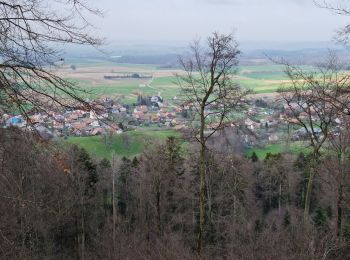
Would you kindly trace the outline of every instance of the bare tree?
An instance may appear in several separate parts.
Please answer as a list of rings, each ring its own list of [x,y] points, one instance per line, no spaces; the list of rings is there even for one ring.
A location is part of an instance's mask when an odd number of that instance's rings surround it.
[[[341,1],[321,0],[314,0],[314,2],[318,7],[323,8],[329,10],[333,13],[339,15],[346,16],[350,16],[350,6],[343,2],[348,2],[346,1]],[[336,41],[345,45],[348,45],[350,40],[350,23],[337,31],[335,37]]]
[[[320,65],[314,70],[308,71],[296,66],[285,63],[285,70],[286,74],[290,80],[290,84],[285,87],[280,89],[281,96],[288,108],[293,119],[293,123],[303,128],[312,149],[312,160],[310,163],[310,172],[308,178],[305,200],[304,217],[308,218],[310,207],[310,203],[313,181],[316,174],[316,166],[321,154],[321,149],[329,138],[334,121],[338,115],[343,113],[345,108],[341,103],[344,98],[344,92],[341,90],[350,86],[350,79],[349,74],[340,70],[341,69],[335,55],[331,53],[325,64]]]
[[[347,84],[343,83],[347,83],[348,75],[343,74],[335,91],[341,93],[341,96],[333,93],[333,95],[328,95],[329,102],[330,102],[339,109],[342,110],[345,114],[350,115],[350,91]],[[343,2],[347,1],[339,1],[331,3],[331,0],[313,0],[317,7],[323,8],[329,10],[333,13],[339,15],[346,16],[350,16],[350,6]],[[348,46],[350,41],[350,23],[345,26],[337,31],[334,39],[339,43]]]
[[[7,0],[0,2],[0,109],[6,111],[16,109],[26,116],[27,107],[33,107],[39,110],[43,110],[54,106],[75,107],[88,105],[81,96],[84,91],[60,77],[55,72],[58,62],[62,61],[61,52],[57,49],[65,45],[74,44],[96,46],[101,45],[101,40],[88,34],[90,25],[84,17],[88,13],[101,14],[98,10],[91,9],[81,0],[54,1],[32,0]]]
[[[181,88],[183,102],[194,106],[196,119],[199,121],[199,127],[194,129],[192,137],[200,144],[200,161],[199,174],[200,178],[199,197],[199,221],[198,244],[198,253],[202,248],[202,243],[204,231],[205,215],[205,191],[206,161],[207,140],[219,130],[223,128],[232,121],[231,113],[239,108],[243,99],[248,91],[241,89],[237,84],[232,81],[232,76],[234,69],[238,64],[238,57],[240,53],[238,49],[238,45],[232,34],[225,35],[217,33],[213,33],[207,40],[207,45],[203,46],[199,40],[195,41],[190,47],[190,52],[189,56],[180,58],[180,64],[185,73],[184,75],[177,75],[178,84]]]
[[[349,167],[349,162],[348,158],[350,154],[350,123],[348,118],[343,117],[341,123],[339,127],[339,131],[331,135],[330,136],[330,140],[327,148],[333,153],[324,162],[325,167],[329,176],[328,178],[331,189],[335,194],[337,218],[336,216],[336,231],[337,237],[341,237],[342,233],[343,214],[345,206],[346,198],[345,194],[350,174]]]

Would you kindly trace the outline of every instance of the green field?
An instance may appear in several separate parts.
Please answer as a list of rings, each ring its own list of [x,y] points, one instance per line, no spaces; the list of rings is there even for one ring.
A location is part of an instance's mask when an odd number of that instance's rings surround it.
[[[288,148],[285,144],[269,144],[262,148],[251,148],[246,150],[246,156],[250,157],[253,153],[254,152],[256,153],[259,158],[260,159],[264,159],[268,153],[274,154],[281,153],[290,153],[297,154],[301,152],[306,153],[310,152],[309,148],[306,147],[304,143],[300,142],[292,142]]]
[[[70,137],[65,141],[70,144],[76,144],[85,149],[90,153],[101,159],[103,158],[112,159],[113,152],[118,157],[124,156],[129,158],[140,154],[152,144],[152,143],[165,141],[167,137],[173,136],[180,137],[180,133],[173,130],[161,130],[143,129],[134,131],[127,132],[120,135],[113,136],[111,140],[106,139],[102,136],[82,137]],[[290,153],[297,154],[301,152],[308,153],[309,149],[301,142],[295,142],[290,144],[288,149],[285,144],[269,144],[262,148],[251,148],[246,150],[245,155],[249,158],[254,151],[260,159],[264,159],[268,153],[276,154],[279,153]]]
[[[117,156],[133,157],[134,156],[140,154],[143,150],[147,148],[150,143],[160,141],[165,141],[167,137],[173,136],[178,137],[181,135],[178,132],[171,130],[142,129],[140,130],[126,132],[120,135],[113,136],[109,141],[108,137],[106,140],[103,136],[81,137],[68,137],[67,142],[71,144],[76,144],[82,147],[99,158],[104,158],[111,159],[113,153]]]
[[[255,65],[257,66],[241,66],[238,71],[238,75],[252,79],[263,80],[284,80],[288,79],[285,74],[284,71],[284,66],[278,65],[259,65],[261,66]]]

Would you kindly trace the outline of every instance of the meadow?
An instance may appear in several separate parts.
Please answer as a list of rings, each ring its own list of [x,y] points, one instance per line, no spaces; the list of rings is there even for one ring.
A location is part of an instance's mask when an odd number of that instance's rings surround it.
[[[259,159],[263,160],[266,156],[269,153],[273,154],[282,153],[289,153],[298,154],[302,152],[306,154],[310,152],[310,148],[309,148],[302,142],[291,142],[288,147],[286,143],[281,143],[267,144],[266,146],[259,148],[256,147],[247,149],[245,153],[246,157],[251,157],[253,153],[254,152],[255,152]]]
[[[94,155],[99,158],[105,158],[111,160],[114,153],[118,157],[124,156],[129,158],[137,155],[141,153],[152,143],[161,142],[165,141],[168,136],[180,137],[180,134],[178,132],[171,130],[147,129],[139,129],[135,131],[129,131],[119,135],[115,135],[111,138],[102,136],[82,137],[70,137],[65,141],[69,144],[75,144],[87,150]]]
[[[164,142],[169,137],[180,137],[180,133],[173,130],[160,130],[151,129],[147,130],[141,130],[126,132],[120,135],[116,135],[109,139],[103,136],[75,137],[69,137],[66,141],[67,144],[75,144],[85,149],[98,158],[102,159],[105,158],[111,161],[113,154],[117,157],[126,157],[131,158],[140,154],[152,144],[159,142]],[[302,152],[306,154],[310,152],[310,148],[306,147],[302,142],[291,142],[288,148],[285,144],[280,143],[268,144],[266,146],[259,148],[256,147],[247,149],[244,156],[251,157],[254,151],[259,159],[263,160],[268,153],[274,154],[281,153],[289,153],[298,154]],[[183,147],[187,147],[185,142]]]

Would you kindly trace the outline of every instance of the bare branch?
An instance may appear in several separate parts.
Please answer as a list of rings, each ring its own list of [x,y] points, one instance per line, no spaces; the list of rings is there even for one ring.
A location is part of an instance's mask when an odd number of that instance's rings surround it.
[[[76,0],[69,0],[65,1],[55,0],[49,5],[48,1],[34,0],[10,0],[8,1],[0,1],[0,87],[0,110],[9,112],[13,110],[13,105],[22,112],[26,111],[29,105],[38,110],[43,110],[54,107],[88,107],[88,103],[84,102],[84,97],[87,93],[69,82],[61,78],[55,74],[56,62],[62,59],[59,51],[53,47],[64,44],[88,45],[97,47],[102,43],[101,39],[96,38],[87,33],[90,24],[85,20],[83,14],[87,12],[100,15],[99,11],[88,7],[84,1]]]

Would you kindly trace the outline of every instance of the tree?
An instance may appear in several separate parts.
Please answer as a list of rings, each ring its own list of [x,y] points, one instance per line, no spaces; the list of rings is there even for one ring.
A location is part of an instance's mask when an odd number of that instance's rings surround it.
[[[104,189],[110,185],[110,177],[107,181],[107,171],[102,172],[102,168],[108,167],[108,163],[104,162],[104,166],[97,169],[95,164],[85,151],[76,147],[67,147],[63,150],[56,146],[51,146],[47,142],[39,141],[32,133],[14,129],[0,129],[0,208],[2,213],[0,217],[0,259],[25,259],[32,258],[41,259],[60,258],[64,259],[75,258],[95,258],[90,255],[96,254],[99,243],[100,231],[105,224],[105,208]]]
[[[342,234],[343,218],[346,199],[346,187],[347,187],[350,175],[349,165],[350,147],[350,125],[349,118],[342,117],[342,121],[339,127],[339,132],[331,134],[329,140],[327,147],[333,153],[324,161],[325,169],[327,169],[329,184],[330,184],[331,190],[335,192],[337,217],[336,222],[336,231],[337,237],[341,237]]]
[[[181,68],[185,71],[184,75],[177,75],[178,83],[181,89],[183,103],[192,104],[195,108],[195,115],[199,122],[199,127],[193,130],[193,136],[200,146],[200,159],[199,174],[200,178],[199,197],[199,216],[198,249],[199,254],[201,251],[204,231],[205,215],[205,189],[207,140],[219,130],[223,128],[233,120],[230,117],[233,110],[238,110],[242,104],[242,100],[248,92],[241,89],[237,84],[232,81],[232,75],[238,63],[238,57],[240,53],[238,49],[238,45],[232,34],[225,35],[217,33],[213,33],[207,40],[207,44],[204,47],[199,40],[195,41],[190,47],[190,52],[189,56],[180,58],[180,62]]]
[[[31,107],[41,111],[50,108],[60,106],[68,107],[89,106],[81,96],[84,91],[56,74],[55,69],[63,59],[60,52],[54,46],[58,47],[69,44],[88,45],[97,46],[101,44],[101,40],[88,34],[89,23],[84,17],[87,12],[96,14],[100,14],[98,10],[91,9],[82,0],[53,1],[29,0],[8,0],[0,2],[0,98],[0,110],[7,111],[19,110],[23,115],[27,115],[27,108]]]
[[[129,208],[131,208],[132,198],[133,196],[131,190],[132,175],[132,171],[133,167],[135,167],[130,159],[123,157],[120,164],[118,171],[117,186],[116,191],[117,189],[117,197],[118,201],[117,203],[118,209],[118,213],[123,217],[127,216],[130,211]],[[129,215],[131,219],[131,214],[129,214]]]
[[[350,7],[343,4],[340,4],[340,1],[335,2],[331,3],[333,1],[329,0],[314,0],[316,6],[329,10],[333,13],[339,15],[346,16],[350,16]],[[345,45],[348,45],[350,40],[350,24],[347,24],[336,32],[335,39],[339,42]]]
[[[253,161],[251,162],[255,162],[259,161],[259,159],[255,151],[254,151],[251,156],[250,159]]]
[[[286,168],[287,163],[285,159],[280,153],[274,154],[268,153],[264,160],[264,167],[262,172],[261,172],[259,184],[263,187],[265,200],[264,205],[264,211],[267,213],[270,209],[274,208],[278,208],[278,215],[281,216],[281,210],[283,205],[288,198],[288,189],[289,185],[288,180],[288,171]]]
[[[69,152],[70,157],[71,173],[70,177],[72,186],[74,191],[72,195],[72,200],[74,203],[74,211],[72,208],[72,213],[75,218],[75,240],[77,243],[78,253],[79,259],[85,259],[87,244],[92,233],[91,229],[94,227],[91,224],[92,214],[95,202],[94,198],[96,194],[96,185],[98,181],[98,177],[96,167],[87,151],[74,145]]]
[[[247,211],[247,206],[250,196],[249,188],[248,188],[250,180],[248,175],[251,169],[248,161],[243,158],[232,155],[211,154],[211,162],[207,162],[208,166],[208,174],[206,179],[207,185],[208,212],[209,218],[208,228],[210,228],[211,233],[207,235],[207,239],[213,244],[219,244],[224,245],[235,239],[238,232],[235,229],[237,224],[242,222],[245,219]]]
[[[180,177],[183,173],[183,161],[180,141],[174,137],[168,137],[166,143],[157,145],[150,149],[145,151],[140,157],[140,164],[138,168],[139,178],[138,182],[141,192],[139,195],[140,207],[143,211],[140,215],[144,218],[146,223],[151,227],[147,233],[156,231],[161,237],[167,231],[171,230],[175,227],[176,212],[182,203],[177,200],[177,190]],[[150,226],[154,224],[154,228]]]
[[[318,164],[321,154],[321,149],[329,138],[333,123],[337,116],[344,112],[344,106],[338,105],[344,97],[343,89],[350,87],[350,77],[348,73],[342,72],[338,60],[334,54],[330,53],[328,60],[323,64],[319,65],[316,70],[306,71],[299,67],[285,63],[285,72],[290,81],[290,85],[280,89],[281,97],[288,107],[289,113],[294,120],[295,124],[299,126],[305,130],[308,140],[312,149],[305,199],[304,216],[305,220],[309,216],[311,196],[314,178],[316,174],[316,165]]]

